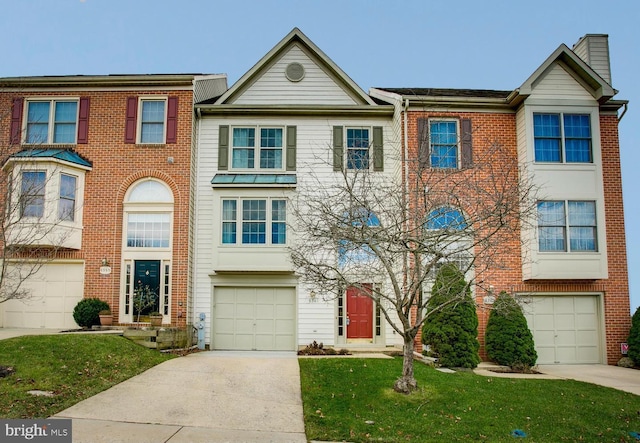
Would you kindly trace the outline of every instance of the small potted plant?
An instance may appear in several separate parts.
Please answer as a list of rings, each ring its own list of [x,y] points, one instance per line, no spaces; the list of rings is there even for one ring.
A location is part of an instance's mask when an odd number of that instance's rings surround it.
[[[151,324],[151,326],[161,326],[163,317],[161,313],[156,311],[149,313],[149,317]]]
[[[103,310],[99,311],[98,316],[99,314],[100,322],[101,326],[111,326],[113,323],[113,317],[112,312],[108,309]]]

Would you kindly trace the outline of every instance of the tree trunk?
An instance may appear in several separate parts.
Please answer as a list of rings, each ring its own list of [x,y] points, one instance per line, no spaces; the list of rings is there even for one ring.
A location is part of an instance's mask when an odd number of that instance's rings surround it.
[[[417,389],[417,383],[414,377],[414,359],[413,355],[414,349],[414,337],[405,337],[404,341],[403,356],[403,368],[402,375],[394,384],[394,390],[401,393],[408,394]]]

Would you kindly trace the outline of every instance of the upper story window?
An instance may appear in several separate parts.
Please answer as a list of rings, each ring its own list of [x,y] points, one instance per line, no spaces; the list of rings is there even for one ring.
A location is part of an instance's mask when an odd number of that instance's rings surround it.
[[[31,100],[27,102],[27,118],[25,142],[28,144],[76,144],[76,129],[78,114],[78,100]]]
[[[21,205],[20,217],[27,217],[42,218],[44,215],[45,201],[45,192],[47,175],[45,171],[22,171],[21,176],[20,201]]]
[[[58,219],[66,221],[75,221],[76,199],[76,189],[77,177],[69,174],[60,174],[59,200],[58,213]]]
[[[125,134],[125,143],[150,144],[168,144],[177,143],[177,127],[178,105],[178,97],[148,96],[143,96],[139,97],[128,97],[127,100]]]
[[[232,144],[232,168],[237,169],[276,169],[281,170],[283,167],[283,128],[265,128],[243,127],[233,127]],[[258,162],[255,161],[258,156]]]
[[[282,245],[286,244],[286,200],[280,199],[223,199],[222,204],[222,244],[263,244]]]
[[[551,113],[533,113],[534,130],[535,162],[564,163],[589,163],[593,162],[590,115],[585,114]]]
[[[369,128],[347,128],[346,142],[347,148],[347,169],[369,169],[369,149],[370,145],[369,132]]]
[[[141,111],[140,126],[140,143],[164,143],[165,137],[166,101],[154,99],[152,100],[141,99],[140,102]]]
[[[450,169],[454,169],[458,167],[458,125],[457,121],[451,120],[429,120],[430,164],[432,168]]]
[[[543,201],[538,203],[538,219],[539,251],[544,252],[597,252],[597,230],[595,201]]]

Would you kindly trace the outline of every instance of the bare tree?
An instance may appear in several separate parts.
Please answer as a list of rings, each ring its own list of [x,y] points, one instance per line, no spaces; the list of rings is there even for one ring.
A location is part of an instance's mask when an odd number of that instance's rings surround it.
[[[0,190],[2,197],[0,201],[0,304],[9,300],[29,299],[32,295],[27,282],[35,277],[45,264],[56,258],[63,251],[72,232],[64,223],[73,219],[77,210],[75,195],[76,189],[70,190],[69,186],[75,187],[75,181],[71,185],[61,182],[60,168],[47,155],[55,152],[38,143],[33,143],[26,147],[21,144],[21,134],[10,134],[9,130],[12,111],[10,100],[0,100],[0,167]],[[65,185],[69,192],[74,192],[74,199],[64,201]],[[0,94],[10,95],[0,87]]]
[[[474,151],[473,166],[463,169],[430,169],[424,159],[407,160],[407,179],[402,180],[368,170],[344,170],[331,176],[314,173],[302,177],[293,208],[295,219],[292,225],[298,240],[291,250],[292,261],[303,282],[327,299],[334,298],[350,287],[358,288],[376,303],[385,319],[403,339],[403,371],[393,387],[400,392],[409,393],[417,388],[413,367],[415,339],[426,319],[446,305],[460,301],[454,298],[438,306],[427,306],[430,284],[442,263],[455,262],[462,269],[470,287],[477,289],[490,279],[492,272],[504,270],[506,266],[518,267],[521,263],[505,263],[503,257],[520,257],[521,229],[530,223],[535,210],[535,190],[518,163],[515,147],[506,147],[494,142]]]

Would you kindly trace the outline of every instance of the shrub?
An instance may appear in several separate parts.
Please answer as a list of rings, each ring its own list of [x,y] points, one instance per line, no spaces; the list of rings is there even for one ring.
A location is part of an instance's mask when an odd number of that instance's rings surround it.
[[[632,323],[628,339],[627,338],[628,347],[629,347],[627,356],[632,359],[636,366],[640,366],[640,307],[638,307],[632,317]]]
[[[87,299],[83,299],[76,304],[73,313],[73,317],[78,325],[84,328],[89,328],[95,325],[100,325],[99,312],[101,311],[110,309],[108,303],[96,298],[89,298]]]
[[[475,368],[480,361],[478,353],[479,345],[477,338],[478,321],[475,304],[472,298],[471,293],[462,273],[454,263],[444,264],[437,274],[432,290],[432,294],[427,304],[427,318],[422,331],[422,342],[430,347],[430,349],[438,359],[439,364],[446,367],[454,367]]]
[[[537,356],[532,335],[520,306],[515,299],[503,291],[498,296],[489,315],[485,336],[486,351],[489,358],[499,364],[509,366],[513,369],[526,373],[536,362]]]

